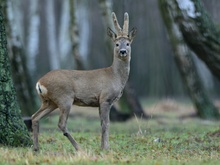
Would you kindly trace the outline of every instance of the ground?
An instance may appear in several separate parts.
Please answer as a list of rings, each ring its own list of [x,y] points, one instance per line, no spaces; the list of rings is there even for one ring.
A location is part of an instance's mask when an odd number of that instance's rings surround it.
[[[58,112],[55,112],[50,116],[44,119],[40,124],[40,132],[39,139],[40,151],[37,153],[33,152],[31,148],[15,148],[0,146],[0,164],[106,164],[159,164],[209,164],[220,164],[220,122],[208,121],[202,120],[194,117],[195,112],[191,104],[187,102],[179,102],[169,99],[157,102],[153,100],[143,101],[146,113],[151,117],[147,120],[145,120],[135,117],[126,122],[117,122],[111,123],[110,130],[110,143],[111,149],[108,151],[100,151],[100,124],[98,116],[98,110],[94,108],[84,108],[74,107],[68,121],[68,127],[72,135],[79,143],[84,151],[76,152],[69,142],[57,128],[58,116]]]

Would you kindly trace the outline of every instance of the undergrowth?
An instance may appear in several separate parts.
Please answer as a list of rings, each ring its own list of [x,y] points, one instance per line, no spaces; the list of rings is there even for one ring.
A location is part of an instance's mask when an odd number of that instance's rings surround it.
[[[81,146],[83,150],[77,153],[64,135],[57,129],[58,115],[53,115],[47,118],[43,122],[39,123],[41,127],[39,137],[40,152],[33,152],[32,147],[22,148],[24,147],[11,148],[13,147],[0,146],[0,164],[28,164],[32,165],[37,164],[103,164],[154,164],[152,165],[169,164],[173,165],[180,164],[196,164],[200,165],[205,164],[212,165],[220,164],[220,129],[219,122],[204,121],[196,118],[180,119],[173,114],[173,112],[166,112],[166,115],[162,117],[157,117],[154,114],[151,119],[144,120],[136,118],[135,117],[127,122],[117,123],[111,123],[110,130],[110,136],[109,138],[111,149],[107,151],[100,150],[100,144],[101,138],[100,123],[98,117],[91,117],[86,116],[70,117],[68,123],[68,127],[72,135]]]

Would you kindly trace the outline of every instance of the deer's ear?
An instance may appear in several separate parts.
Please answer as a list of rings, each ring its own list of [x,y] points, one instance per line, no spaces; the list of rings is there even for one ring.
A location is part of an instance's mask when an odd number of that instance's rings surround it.
[[[130,32],[128,36],[129,40],[132,42],[137,33],[137,28],[133,28]]]
[[[112,29],[108,27],[107,32],[108,36],[113,40],[115,40],[117,37],[116,33],[112,30],[110,30]]]

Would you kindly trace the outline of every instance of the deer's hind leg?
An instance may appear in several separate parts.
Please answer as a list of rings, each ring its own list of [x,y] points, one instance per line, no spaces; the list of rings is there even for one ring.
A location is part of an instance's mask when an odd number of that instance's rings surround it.
[[[72,137],[68,131],[67,127],[66,124],[67,126],[67,121],[71,108],[71,107],[73,103],[73,99],[68,99],[70,100],[64,103],[59,104],[60,114],[58,126],[63,133],[64,137],[65,135],[77,151],[81,149],[80,148],[78,144],[74,138]]]
[[[37,151],[39,149],[38,144],[38,137],[39,121],[40,119],[48,114],[57,108],[57,107],[54,103],[49,100],[44,100],[42,103],[41,107],[36,113],[32,115],[32,123],[33,135],[34,151]]]

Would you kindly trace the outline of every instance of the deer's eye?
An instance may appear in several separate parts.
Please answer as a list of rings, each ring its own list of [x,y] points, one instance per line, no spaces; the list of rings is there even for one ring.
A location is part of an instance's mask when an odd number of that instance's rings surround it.
[[[117,43],[116,46],[117,47],[120,45]]]
[[[125,44],[128,46],[129,46],[129,43]]]

